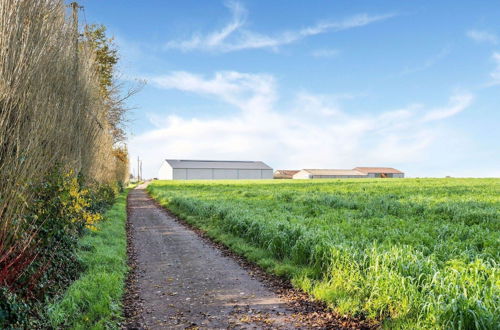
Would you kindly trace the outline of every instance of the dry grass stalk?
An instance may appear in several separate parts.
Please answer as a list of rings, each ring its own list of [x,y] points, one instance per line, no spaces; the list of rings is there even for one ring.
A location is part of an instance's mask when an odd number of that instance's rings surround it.
[[[33,197],[31,187],[39,183],[52,167],[61,164],[83,174],[88,178],[100,182],[110,182],[115,180],[116,159],[113,153],[113,140],[108,119],[108,107],[99,91],[99,82],[92,49],[83,44],[77,45],[72,23],[66,16],[66,9],[63,1],[55,0],[0,0],[0,273],[17,262],[19,258],[34,242],[35,233],[21,232],[26,226],[23,214]]]

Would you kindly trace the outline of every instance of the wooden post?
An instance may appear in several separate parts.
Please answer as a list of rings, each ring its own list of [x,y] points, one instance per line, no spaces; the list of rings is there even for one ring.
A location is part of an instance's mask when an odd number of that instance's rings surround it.
[[[137,181],[140,181],[140,164],[139,155],[137,158]]]

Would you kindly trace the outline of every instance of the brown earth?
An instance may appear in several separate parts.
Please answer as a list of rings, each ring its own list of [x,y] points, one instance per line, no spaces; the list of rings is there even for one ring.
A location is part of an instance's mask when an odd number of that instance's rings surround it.
[[[331,329],[373,328],[374,325],[362,321],[340,317],[329,311],[323,304],[312,301],[305,293],[294,290],[286,281],[267,274],[254,265],[235,255],[223,247],[206,239],[201,231],[190,228],[163,209],[149,197],[143,186],[131,191],[128,198],[129,263],[132,269],[127,285],[127,291],[124,301],[126,318],[123,328],[134,329],[304,329],[318,328]]]

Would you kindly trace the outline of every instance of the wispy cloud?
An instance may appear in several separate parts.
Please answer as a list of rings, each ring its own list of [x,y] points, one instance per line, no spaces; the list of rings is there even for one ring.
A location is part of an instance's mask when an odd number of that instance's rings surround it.
[[[273,76],[266,74],[250,74],[231,71],[225,71],[217,72],[213,79],[206,79],[202,76],[183,71],[177,71],[167,75],[155,77],[147,79],[150,83],[160,88],[167,89],[175,89],[205,95],[215,96],[230,104],[248,112],[268,110],[275,99],[275,84]]]
[[[491,83],[488,85],[496,85],[500,84],[500,52],[494,52],[492,56],[492,58],[494,61],[496,65],[496,67],[490,74],[490,76],[492,79]]]
[[[159,156],[232,159],[260,159],[268,161],[274,166],[307,167],[348,167],[357,164],[398,164],[425,159],[426,150],[444,133],[432,123],[456,115],[471,105],[474,96],[468,93],[453,94],[446,106],[435,108],[417,104],[411,104],[404,108],[391,110],[382,113],[352,114],[342,109],[337,98],[302,92],[284,108],[280,106],[277,81],[272,75],[222,71],[208,77],[188,72],[175,72],[150,79],[151,85],[161,89],[177,90],[217,99],[235,107],[233,113],[210,118],[185,117],[170,114],[161,120],[155,115],[155,128],[130,140],[131,154],[141,154],[149,168],[150,173],[156,173]]]
[[[206,35],[202,35],[198,33],[194,34],[190,39],[179,41],[171,41],[166,44],[166,48],[176,48],[184,51],[198,49],[211,49],[219,47],[232,34],[238,30],[245,24],[247,12],[241,3],[234,1],[226,1],[226,7],[232,12],[232,17],[229,23],[221,29],[213,32]]]
[[[430,68],[441,61],[443,59],[450,54],[451,49],[449,46],[445,46],[440,52],[429,58],[424,62],[420,65],[412,67],[408,67],[403,70],[398,74],[396,75],[405,75],[419,72],[424,71]]]
[[[500,40],[495,34],[487,31],[481,30],[467,30],[467,36],[477,42],[483,43],[487,43],[493,45],[499,44]],[[491,58],[495,64],[495,68],[490,73],[490,77],[489,81],[484,84],[481,88],[486,88],[498,85],[500,85],[500,52],[496,51],[491,55]]]
[[[336,49],[316,49],[318,50],[313,50],[311,53],[312,56],[318,58],[331,58],[336,57],[339,55],[340,51]]]
[[[238,2],[232,1],[225,3],[232,15],[231,19],[222,29],[206,34],[200,33],[196,33],[186,40],[174,40],[169,42],[164,46],[168,49],[178,49],[184,51],[200,50],[204,51],[223,52],[229,52],[247,49],[257,49],[266,48],[275,50],[279,47],[284,45],[293,43],[308,37],[329,32],[336,32],[363,26],[393,17],[396,14],[371,15],[364,13],[352,16],[340,21],[323,21],[311,26],[296,30],[291,30],[282,32],[272,35],[268,35],[254,32],[245,28],[247,12],[243,5]]]
[[[449,103],[446,107],[438,108],[432,110],[426,113],[422,119],[425,122],[430,121],[441,120],[455,115],[461,112],[467,108],[472,104],[474,97],[471,93],[465,92],[457,93],[450,97]]]
[[[486,43],[493,44],[493,45],[497,44],[499,40],[497,36],[493,33],[487,31],[481,30],[469,30],[466,32],[466,36],[475,41],[481,43]]]

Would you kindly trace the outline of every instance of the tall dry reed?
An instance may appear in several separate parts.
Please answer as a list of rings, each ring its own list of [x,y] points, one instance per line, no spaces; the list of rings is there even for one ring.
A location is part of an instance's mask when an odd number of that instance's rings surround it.
[[[113,139],[108,118],[108,107],[99,90],[99,79],[92,49],[84,43],[76,43],[77,35],[72,22],[67,16],[64,2],[57,0],[1,0],[0,5],[0,285],[9,283],[36,257],[36,253],[27,253],[36,242],[36,228],[29,232],[23,232],[23,228],[30,228],[23,214],[33,197],[32,187],[41,183],[45,175],[57,164],[84,175],[91,180],[103,183],[115,180],[116,158],[113,153]]]

